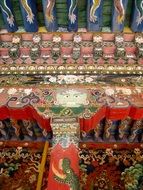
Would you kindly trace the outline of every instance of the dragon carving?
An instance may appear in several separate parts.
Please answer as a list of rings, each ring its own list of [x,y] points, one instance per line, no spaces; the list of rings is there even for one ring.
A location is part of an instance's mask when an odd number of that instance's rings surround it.
[[[107,139],[110,138],[111,133],[112,121],[111,120],[107,120],[105,126],[104,130],[105,132],[105,136]]]
[[[137,21],[137,25],[141,24],[143,21],[143,0],[135,0],[135,5],[137,9],[138,13]]]
[[[49,23],[53,22],[54,20],[53,11],[55,4],[55,0],[48,0],[47,3],[46,12],[46,16]]]
[[[76,15],[74,14],[75,8],[76,10],[78,0],[71,0],[71,4],[70,4],[68,16],[71,23],[72,24],[74,24],[76,20]]]
[[[117,22],[118,24],[122,24],[124,22],[125,16],[125,11],[123,3],[123,0],[114,0],[114,5],[118,15],[117,18]]]
[[[52,170],[54,174],[54,178],[57,182],[61,183],[66,184],[69,186],[70,190],[79,190],[79,181],[78,177],[73,170],[70,165],[71,163],[71,161],[67,158],[63,158],[65,159],[61,159],[59,162],[59,167],[63,172],[63,174],[62,174],[59,172],[57,170],[54,166],[54,164],[52,164]]]
[[[97,16],[95,16],[95,13],[99,7],[101,3],[101,0],[92,0],[92,5],[90,11],[90,21],[94,23],[97,21]]]
[[[11,28],[12,27],[14,26],[14,17],[11,11],[6,2],[6,0],[1,0],[0,2],[0,6],[2,10],[7,16],[7,21]]]
[[[130,118],[125,118],[127,119],[122,120],[120,125],[119,128],[119,138],[122,139],[125,137],[126,139],[127,135],[130,125],[131,121]]]
[[[15,134],[18,138],[20,135],[21,130],[20,132],[21,129],[19,128],[21,128],[19,124],[18,125],[17,120],[13,119],[10,119],[11,124],[15,131]]]
[[[135,121],[132,128],[131,127],[131,132],[130,141],[132,142],[137,138],[140,131],[142,131],[143,127],[143,121],[142,120],[138,120],[136,121]]]
[[[34,15],[32,11],[30,6],[28,4],[28,0],[21,0],[21,3],[23,7],[27,14],[27,23],[28,21],[31,25],[32,24],[34,19]]]

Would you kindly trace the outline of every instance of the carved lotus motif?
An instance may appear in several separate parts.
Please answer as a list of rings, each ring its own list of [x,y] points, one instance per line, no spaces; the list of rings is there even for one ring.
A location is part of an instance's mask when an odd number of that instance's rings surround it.
[[[114,95],[115,92],[114,89],[111,88],[107,88],[105,91],[106,95],[107,95],[111,96]]]
[[[100,43],[98,42],[102,42],[102,37],[100,36],[94,36],[93,38],[93,42]]]
[[[81,36],[79,35],[75,35],[74,38],[74,42],[77,43],[81,42],[82,40]]]
[[[11,88],[8,90],[8,94],[11,95],[15,94],[17,91],[15,88]]]
[[[21,36],[15,36],[17,35],[13,36],[12,41],[13,44],[17,44],[20,43],[21,38],[19,37]]]
[[[132,93],[130,89],[122,89],[123,94],[127,95],[131,95]]]
[[[136,43],[142,44],[143,42],[143,37],[141,36],[137,36],[135,39]]]
[[[57,43],[61,42],[61,37],[59,36],[54,36],[53,38],[53,42]]]
[[[39,35],[34,35],[33,38],[33,42],[35,43],[39,43],[41,40],[41,36]]]

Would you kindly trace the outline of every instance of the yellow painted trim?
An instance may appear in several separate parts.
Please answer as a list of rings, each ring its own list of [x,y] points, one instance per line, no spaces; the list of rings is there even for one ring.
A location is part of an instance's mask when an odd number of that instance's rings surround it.
[[[44,170],[45,169],[45,165],[48,152],[49,144],[46,140],[45,144],[42,156],[42,160],[40,166],[39,174],[38,177],[37,186],[36,190],[41,190],[42,183]]]
[[[124,27],[124,31],[122,32],[127,33],[132,33],[132,32],[131,28],[127,27]]]

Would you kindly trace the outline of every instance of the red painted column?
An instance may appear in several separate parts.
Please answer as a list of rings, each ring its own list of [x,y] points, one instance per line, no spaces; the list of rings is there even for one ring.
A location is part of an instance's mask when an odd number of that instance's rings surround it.
[[[61,119],[55,118],[52,123],[53,137],[53,148],[51,152],[50,169],[49,168],[48,185],[47,190],[54,190],[52,189],[59,190],[79,190],[79,164],[78,151],[79,131],[79,124],[76,119],[77,118],[67,118]]]

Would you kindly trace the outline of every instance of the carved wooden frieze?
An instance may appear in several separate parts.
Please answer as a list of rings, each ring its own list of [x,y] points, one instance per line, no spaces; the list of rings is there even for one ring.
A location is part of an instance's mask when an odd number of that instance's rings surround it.
[[[141,64],[143,63],[142,54],[142,50],[143,38],[142,34],[113,34],[105,33],[101,34],[89,33],[68,33],[56,34],[50,33],[34,34],[29,34],[13,35],[9,34],[1,35],[1,55],[0,60],[3,64],[7,63],[11,64],[13,63],[18,65],[21,64],[49,64],[47,65],[56,64],[54,65],[67,64],[96,64],[101,65],[108,64],[117,65],[122,65],[129,64],[127,65]]]

